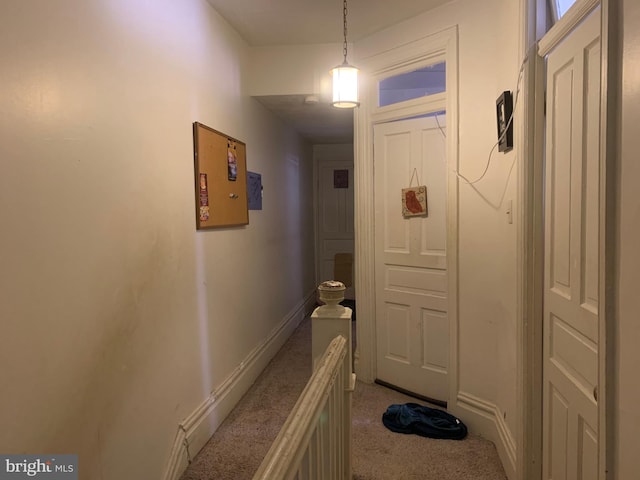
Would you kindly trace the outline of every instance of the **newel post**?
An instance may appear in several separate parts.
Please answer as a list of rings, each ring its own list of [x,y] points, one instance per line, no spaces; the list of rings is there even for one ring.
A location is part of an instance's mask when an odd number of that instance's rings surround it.
[[[352,359],[352,327],[351,325],[352,313],[351,309],[338,304],[344,299],[345,285],[337,281],[325,281],[318,286],[319,299],[326,304],[316,308],[312,314],[312,366],[315,370],[315,365],[319,357],[321,357],[331,342],[337,335],[341,335],[347,339],[348,353],[347,358]]]
[[[314,370],[317,362],[322,356],[333,339],[340,334],[347,340],[347,352],[343,365],[343,394],[344,422],[343,426],[344,464],[344,479],[351,479],[351,412],[352,394],[355,388],[356,376],[353,372],[352,341],[352,310],[339,304],[344,299],[345,285],[337,281],[326,281],[319,285],[318,290],[320,300],[326,304],[316,308],[311,316],[312,322],[312,366]]]

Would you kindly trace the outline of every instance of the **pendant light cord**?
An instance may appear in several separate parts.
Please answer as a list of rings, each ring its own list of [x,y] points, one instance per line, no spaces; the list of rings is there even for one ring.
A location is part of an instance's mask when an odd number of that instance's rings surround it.
[[[347,0],[343,0],[343,27],[344,41],[343,48],[344,62],[346,65],[347,61]]]

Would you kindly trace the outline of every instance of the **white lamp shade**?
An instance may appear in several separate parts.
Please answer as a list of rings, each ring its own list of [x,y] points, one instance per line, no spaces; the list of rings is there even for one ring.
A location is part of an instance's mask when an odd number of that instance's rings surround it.
[[[358,69],[346,63],[336,67],[331,71],[333,78],[333,100],[332,105],[339,108],[353,108],[359,105],[358,96]]]

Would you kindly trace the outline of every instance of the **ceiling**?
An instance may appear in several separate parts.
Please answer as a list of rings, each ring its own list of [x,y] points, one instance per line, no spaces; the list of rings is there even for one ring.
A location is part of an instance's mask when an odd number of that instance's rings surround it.
[[[230,23],[251,46],[315,44],[322,43],[339,43],[343,41],[342,22],[343,2],[339,0],[207,0],[211,5]],[[373,33],[446,3],[451,0],[348,0],[348,41],[356,41]]]
[[[336,108],[327,103],[320,102],[316,103],[317,97],[302,95],[273,95],[254,97],[263,105],[286,123],[291,125],[305,138],[314,144],[326,144],[349,143],[353,142],[353,109],[346,109]]]
[[[297,45],[331,43],[341,43],[343,39],[342,24],[343,2],[339,0],[207,0],[251,46]],[[334,108],[324,103],[305,103],[305,95],[285,95],[257,97],[260,102],[282,119],[293,126],[312,143],[340,143],[351,142],[353,138],[353,111]],[[348,42],[357,41],[373,33],[446,3],[451,0],[348,0]]]

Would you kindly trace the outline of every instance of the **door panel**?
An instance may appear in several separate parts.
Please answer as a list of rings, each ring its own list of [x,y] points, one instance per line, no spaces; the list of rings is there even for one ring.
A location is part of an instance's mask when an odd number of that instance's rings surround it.
[[[552,51],[547,57],[547,85],[548,99],[546,136],[545,213],[545,256],[543,402],[543,471],[545,480],[584,480],[597,478],[597,404],[593,394],[598,382],[598,358],[599,220],[600,198],[599,187],[600,23],[600,12],[596,10]]]
[[[580,426],[580,433],[579,438],[580,442],[579,447],[579,469],[578,478],[585,480],[597,480],[598,444],[596,432],[585,423],[581,421]]]
[[[409,333],[410,329],[410,317],[411,313],[409,305],[396,304],[388,302],[384,304],[385,310],[384,314],[387,320],[385,323],[386,351],[387,356],[397,362],[408,364],[411,362],[410,355],[411,354]]]
[[[449,325],[446,313],[434,310],[422,309],[422,335],[423,347],[422,351],[424,356],[422,360],[422,366],[438,373],[446,373],[448,363],[449,349],[447,343],[442,342],[442,339],[448,337],[448,333]]]
[[[400,292],[404,291],[410,293],[420,293],[425,295],[446,296],[447,285],[446,271],[418,268],[407,266],[402,266],[386,265],[387,272],[385,288],[389,290],[396,290]]]
[[[449,325],[447,313],[446,212],[446,169],[445,146],[442,134],[434,118],[421,118],[375,125],[374,132],[375,210],[376,214],[375,237],[377,366],[377,379],[432,399],[448,401],[448,385]],[[427,186],[427,216],[404,218],[402,214],[402,188],[420,185]]]
[[[551,432],[549,440],[546,450],[551,474],[549,478],[556,480],[567,480],[567,475],[566,471],[569,436],[569,403],[556,388],[551,387],[549,393],[549,415]]]

